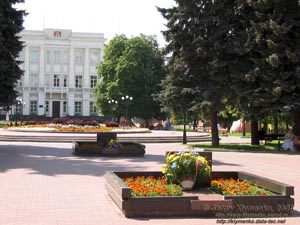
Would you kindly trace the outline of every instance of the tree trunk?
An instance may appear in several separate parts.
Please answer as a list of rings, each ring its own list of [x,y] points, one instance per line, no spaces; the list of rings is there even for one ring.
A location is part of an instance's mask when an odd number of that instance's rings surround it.
[[[300,111],[298,110],[296,110],[292,112],[293,126],[293,133],[298,136],[300,136]]]
[[[187,140],[186,129],[186,119],[187,115],[186,114],[186,110],[184,113],[184,121],[183,136],[183,142],[181,143],[186,144],[187,144]]]
[[[293,126],[293,132],[296,136],[300,136],[300,112],[299,110],[295,110],[292,112]],[[300,151],[300,147],[299,145],[295,145],[296,150],[299,151]]]
[[[209,110],[210,110],[211,129],[212,141],[212,147],[218,147],[219,145],[219,141],[218,128],[217,115],[217,111],[214,105],[212,105]]]
[[[245,137],[246,135],[246,122],[244,118],[242,120],[242,125],[243,129],[242,132],[242,136]]]
[[[197,127],[198,121],[197,117],[194,117],[193,124],[193,129],[195,132]]]
[[[269,132],[268,127],[268,123],[264,122],[263,125],[263,130],[266,130],[264,131]]]
[[[150,127],[150,123],[151,119],[145,119],[145,127],[148,128]]]
[[[256,119],[252,119],[251,122],[251,145],[259,145],[259,138],[258,125],[258,121]]]
[[[274,134],[278,134],[278,117],[276,114],[274,117]]]

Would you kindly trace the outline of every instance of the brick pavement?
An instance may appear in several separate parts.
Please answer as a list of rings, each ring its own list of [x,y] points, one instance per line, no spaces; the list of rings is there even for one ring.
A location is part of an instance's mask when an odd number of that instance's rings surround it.
[[[217,224],[217,219],[211,218],[146,218],[126,219],[107,195],[104,186],[104,172],[108,170],[160,170],[164,162],[165,151],[178,150],[183,148],[181,144],[147,144],[145,158],[77,157],[72,154],[71,143],[22,143],[0,142],[0,182],[1,186],[0,197],[0,225],[67,225],[136,224],[176,224]],[[295,186],[295,212],[292,217],[286,218],[285,224],[300,224],[300,182],[299,165],[300,155],[296,153],[290,154],[286,152],[266,153],[213,152],[213,170],[240,170],[271,178]]]

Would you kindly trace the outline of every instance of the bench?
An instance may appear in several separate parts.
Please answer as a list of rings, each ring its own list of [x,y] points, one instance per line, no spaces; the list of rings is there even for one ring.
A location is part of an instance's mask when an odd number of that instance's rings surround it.
[[[284,140],[284,138],[285,134],[267,134],[263,131],[259,131],[259,140],[264,140],[266,145],[267,142],[270,142],[274,140],[278,140],[278,150],[280,150],[281,145],[280,141]]]

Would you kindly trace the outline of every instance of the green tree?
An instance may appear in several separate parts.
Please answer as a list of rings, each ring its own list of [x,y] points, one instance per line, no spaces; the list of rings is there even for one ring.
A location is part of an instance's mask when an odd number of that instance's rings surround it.
[[[208,109],[212,126],[212,146],[219,146],[219,141],[217,125],[218,121],[217,116],[218,112],[224,107],[224,99],[231,94],[229,84],[229,64],[233,61],[235,56],[232,52],[231,48],[232,30],[235,22],[234,1],[221,1],[196,0],[188,1],[178,0],[175,7],[168,9],[159,9],[164,18],[168,20],[167,29],[164,33],[166,39],[169,43],[166,49],[167,53],[172,55],[170,63],[175,65],[171,67],[174,71],[171,75],[182,81],[175,87],[185,92],[188,88],[190,95],[189,102],[189,108],[182,110],[194,111],[199,110],[204,107]],[[175,71],[180,71],[179,66],[184,72],[179,73]],[[188,79],[189,86],[186,85],[185,79]],[[175,96],[169,95],[171,99]]]
[[[160,112],[160,108],[158,103],[154,101],[152,96],[160,90],[159,82],[165,78],[164,61],[156,40],[151,36],[146,36],[142,35],[138,37],[128,38],[122,35],[113,38],[105,48],[103,61],[100,64],[98,70],[98,75],[101,81],[95,88],[96,102],[101,111],[105,114],[108,114],[112,111],[107,101],[111,99],[118,100],[118,104],[115,105],[115,112],[116,116],[125,116],[125,102],[122,102],[121,97],[127,95],[133,97],[133,99],[128,106],[128,116],[131,117],[136,116],[144,119],[147,121]]]
[[[24,10],[18,10],[14,8],[14,4],[19,3],[23,3],[23,0],[2,0],[0,3],[0,86],[1,84],[0,93],[0,104],[6,106],[11,105],[18,95],[17,91],[15,89],[17,80],[21,78],[23,72],[18,66],[20,62],[16,60],[20,51],[21,51],[23,47],[20,38],[17,34],[23,30],[23,18],[26,14]]]
[[[238,62],[240,73],[234,73],[235,86],[240,92],[239,96],[240,102],[243,107],[253,119],[263,118],[271,114],[275,116],[285,111],[291,112],[294,117],[294,130],[298,135],[300,131],[300,117],[299,80],[300,76],[299,69],[299,52],[300,44],[299,40],[300,30],[299,2],[296,0],[287,0],[251,1],[240,0],[239,14],[243,23],[245,32],[240,42],[245,44],[241,47],[242,56]],[[258,139],[256,136],[257,125],[254,123],[252,134],[256,139],[252,143],[258,143]],[[237,80],[237,74],[241,75]]]

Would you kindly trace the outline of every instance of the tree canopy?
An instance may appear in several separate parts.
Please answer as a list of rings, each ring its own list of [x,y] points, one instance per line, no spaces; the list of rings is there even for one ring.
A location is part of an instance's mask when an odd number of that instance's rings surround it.
[[[17,36],[23,29],[23,18],[26,14],[24,10],[18,10],[14,8],[14,4],[19,3],[23,3],[23,0],[2,0],[0,3],[0,86],[1,84],[0,93],[0,104],[6,106],[11,105],[18,95],[18,94],[15,88],[17,83],[17,80],[21,78],[23,72],[18,65],[20,62],[16,59],[23,47],[19,36]]]
[[[168,9],[158,9],[167,21],[167,30],[163,32],[168,44],[166,48],[166,53],[171,55],[169,63],[170,74],[162,84],[163,89],[159,96],[162,103],[169,103],[167,107],[175,109],[178,96],[170,93],[174,92],[189,93],[185,106],[187,111],[196,111],[207,105],[211,112],[213,145],[218,145],[217,123],[216,114],[222,110],[225,105],[240,109],[242,113],[253,120],[254,128],[258,130],[256,120],[262,118],[268,114],[287,110],[294,113],[294,122],[299,121],[298,129],[300,133],[300,114],[296,115],[299,111],[300,100],[299,95],[299,42],[300,23],[299,16],[299,2],[295,0],[269,0],[265,1],[245,0],[193,0],[189,1],[181,0],[176,0],[176,6]]]
[[[129,38],[123,35],[120,35],[113,38],[105,48],[103,61],[100,64],[98,70],[98,75],[101,82],[95,87],[96,101],[96,105],[100,108],[101,112],[107,115],[112,113],[112,109],[108,102],[110,100],[117,100],[118,102],[114,107],[114,112],[115,116],[125,116],[125,102],[122,102],[121,97],[126,95],[133,98],[128,107],[128,116],[135,116],[147,120],[160,112],[159,104],[153,100],[153,95],[160,90],[159,82],[165,78],[164,60],[160,51],[156,40],[151,36],[146,36],[142,35],[137,37]]]
[[[188,93],[185,103],[182,110],[187,111],[199,112],[201,108],[207,108],[210,113],[210,117],[212,124],[212,129],[213,145],[218,146],[219,142],[217,126],[217,114],[224,106],[225,98],[231,94],[230,89],[223,84],[229,80],[228,65],[234,60],[234,56],[231,52],[229,42],[231,38],[232,21],[234,17],[232,1],[226,1],[215,4],[211,1],[176,1],[179,5],[170,9],[159,9],[162,14],[168,21],[167,29],[164,33],[166,40],[170,42],[166,48],[166,53],[171,54],[170,67],[170,75],[169,80],[177,80],[182,81],[175,84],[168,82],[163,83],[164,88],[160,96],[165,97],[164,102],[169,102],[169,107],[177,107],[174,105],[170,105],[175,96],[170,93],[167,97],[164,93],[173,90],[172,86],[181,91],[181,94]]]

